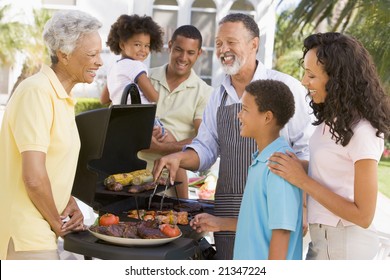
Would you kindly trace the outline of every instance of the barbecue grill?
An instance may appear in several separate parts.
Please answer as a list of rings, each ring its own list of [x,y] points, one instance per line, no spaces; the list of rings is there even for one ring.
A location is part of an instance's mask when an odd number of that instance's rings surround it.
[[[104,179],[111,174],[123,173],[146,168],[146,162],[137,157],[138,151],[149,147],[155,118],[156,104],[146,105],[118,105],[82,113],[76,116],[76,122],[78,127],[81,143],[81,148],[77,166],[76,174],[72,191],[72,195],[90,206],[101,215],[105,213],[112,213],[119,216],[122,221],[129,219],[126,214],[129,209],[146,209],[151,191],[137,194],[128,193],[125,188],[122,192],[107,191],[103,183]],[[192,237],[194,233],[188,226],[179,226],[183,233],[181,237],[167,244],[157,246],[137,247],[126,247],[108,243],[97,238],[88,231],[71,233],[64,237],[64,250],[83,255],[87,259],[95,258],[104,259],[190,259],[199,253],[199,244],[197,240],[198,236]],[[196,205],[196,211],[213,212],[213,205],[192,200],[180,200],[167,197],[164,201],[164,208],[178,207],[183,203],[189,207]],[[151,205],[160,204],[161,196],[155,195]],[[166,186],[159,186],[160,190],[164,190]]]

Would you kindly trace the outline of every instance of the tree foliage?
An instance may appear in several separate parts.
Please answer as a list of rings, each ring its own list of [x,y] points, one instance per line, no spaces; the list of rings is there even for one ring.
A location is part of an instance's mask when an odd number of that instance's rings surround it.
[[[0,6],[0,67],[8,67],[13,65],[16,61],[17,53],[21,54],[24,60],[23,61],[22,71],[15,84],[13,89],[25,78],[37,72],[43,63],[49,63],[49,57],[42,36],[44,25],[51,16],[51,13],[46,9],[33,10],[33,22],[30,24],[19,22],[10,17],[11,4]],[[22,14],[17,16],[23,16]]]
[[[49,63],[49,56],[43,40],[43,32],[44,26],[51,16],[51,14],[48,10],[42,9],[37,10],[33,10],[34,21],[32,25],[25,25],[26,31],[28,35],[24,40],[26,42],[26,46],[24,47],[23,52],[26,58],[24,63],[28,68],[29,74],[33,74],[38,69],[39,69],[42,63]]]
[[[44,63],[48,64],[50,61],[48,51],[44,43],[42,35],[45,23],[51,18],[51,14],[48,10],[42,9],[37,10],[33,10],[34,20],[33,24],[24,26],[24,31],[26,35],[23,39],[24,45],[21,51],[25,58],[23,64],[21,73],[17,79],[15,83],[11,92],[13,92],[17,85],[26,78],[38,72],[42,64]]]
[[[279,16],[278,23],[278,30],[282,30],[275,37],[283,43],[274,45],[278,47],[277,58],[285,56],[285,54],[291,51],[295,51],[302,48],[303,38],[312,33],[332,31],[343,32],[352,35],[362,42],[372,56],[377,67],[378,71],[383,83],[389,92],[390,86],[390,40],[388,40],[390,32],[390,0],[329,0],[325,1],[311,0],[302,0],[294,10],[287,11]],[[297,44],[297,37],[301,41]]]
[[[367,5],[364,9],[360,9],[356,16],[352,25],[348,29],[348,33],[349,33],[359,39],[368,50],[374,59],[378,71],[384,84],[386,85],[389,93],[390,81],[390,42],[389,38],[390,34],[390,1],[375,1],[378,4]],[[375,2],[373,1],[366,1],[369,2]]]
[[[277,22],[277,27],[275,37],[274,64],[274,68],[290,75],[298,79],[302,78],[302,69],[299,64],[299,61],[302,56],[302,49],[303,41],[306,36],[310,34],[308,31],[308,27],[305,27],[302,31],[298,30],[290,31],[289,28],[290,21],[292,20],[293,10],[289,9],[282,12],[279,16]],[[287,36],[287,32],[292,32]]]
[[[25,44],[24,40],[26,32],[25,27],[22,23],[14,21],[8,21],[7,14],[10,9],[10,5],[5,5],[0,8],[0,66],[11,66],[15,61],[16,54],[24,48]]]

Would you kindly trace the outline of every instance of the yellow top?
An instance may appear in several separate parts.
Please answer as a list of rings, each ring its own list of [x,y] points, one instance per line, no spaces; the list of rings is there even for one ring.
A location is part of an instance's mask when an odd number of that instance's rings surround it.
[[[73,99],[68,95],[54,72],[49,66],[43,65],[41,71],[23,81],[18,87],[7,105],[4,115],[0,133],[0,214],[0,259],[6,258],[9,239],[12,237],[16,251],[45,250],[57,249],[57,239],[55,234],[28,197],[22,178],[22,162],[21,153],[25,151],[40,151],[46,153],[46,168],[51,184],[53,196],[59,215],[64,210],[70,198],[80,147],[80,142],[77,127],[75,122],[74,103]]]

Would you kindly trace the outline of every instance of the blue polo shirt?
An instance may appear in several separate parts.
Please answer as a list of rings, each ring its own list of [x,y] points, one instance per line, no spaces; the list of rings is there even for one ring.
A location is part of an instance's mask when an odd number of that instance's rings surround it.
[[[283,137],[279,137],[265,148],[260,154],[257,150],[253,155],[253,161],[248,171],[248,176],[244,193],[239,214],[234,249],[234,259],[241,259],[245,260],[254,259],[268,259],[269,248],[273,229],[282,229],[291,231],[287,257],[287,259],[302,259],[302,191],[285,180],[271,172],[269,170],[266,164],[272,153],[277,152],[293,151]]]

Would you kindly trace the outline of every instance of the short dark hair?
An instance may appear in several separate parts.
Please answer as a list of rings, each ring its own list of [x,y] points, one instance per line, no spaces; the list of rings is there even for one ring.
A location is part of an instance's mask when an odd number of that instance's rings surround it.
[[[274,80],[266,79],[268,80],[257,80],[252,82],[246,86],[245,90],[250,94],[255,97],[255,101],[258,108],[259,112],[271,111],[276,118],[278,124],[282,129],[284,126],[295,113],[295,108],[294,97],[291,91],[287,85],[282,82]]]
[[[132,15],[122,14],[124,15],[119,16],[117,20],[111,27],[106,44],[110,49],[113,52],[117,55],[121,53],[120,42],[124,42],[133,36],[137,34],[149,34],[150,38],[150,51],[160,51],[163,46],[163,35],[164,33],[161,27],[149,16],[140,16],[136,14]]]
[[[202,36],[200,32],[195,26],[191,25],[185,25],[178,27],[174,32],[171,39],[172,43],[173,42],[176,40],[177,36],[182,36],[186,38],[197,40],[199,41],[199,45],[198,49],[201,49],[202,45]]]
[[[227,22],[242,22],[247,30],[249,31],[252,36],[252,38],[259,37],[260,37],[260,31],[258,26],[254,19],[250,16],[246,14],[240,13],[233,13],[225,16],[225,17],[220,20],[219,25],[220,25]]]

